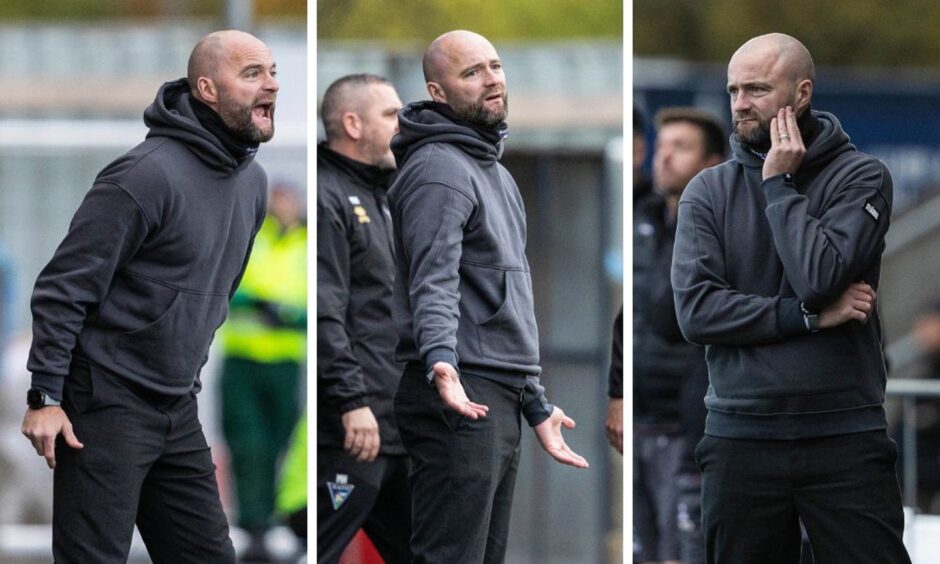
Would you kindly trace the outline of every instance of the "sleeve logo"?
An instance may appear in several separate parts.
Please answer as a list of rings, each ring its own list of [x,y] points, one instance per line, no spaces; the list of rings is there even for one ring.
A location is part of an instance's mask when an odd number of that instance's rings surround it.
[[[880,212],[869,202],[871,201],[866,201],[864,207],[865,212],[867,212],[873,219],[877,221],[880,216]]]

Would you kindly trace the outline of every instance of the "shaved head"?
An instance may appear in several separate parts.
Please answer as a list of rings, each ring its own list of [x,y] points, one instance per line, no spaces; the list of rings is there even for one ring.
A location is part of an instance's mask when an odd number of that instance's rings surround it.
[[[259,39],[248,33],[237,30],[223,30],[210,33],[203,37],[195,46],[192,51],[188,62],[187,77],[190,84],[194,91],[200,77],[206,77],[215,79],[219,68],[236,48],[248,44],[256,44],[265,45]]]
[[[771,122],[781,109],[791,107],[798,119],[810,109],[815,76],[815,69],[811,55],[804,45],[793,37],[780,33],[771,33],[748,40],[732,55],[728,67],[727,91],[730,97],[734,135],[738,141],[761,152],[768,152],[771,146],[770,131]]]
[[[508,93],[502,63],[493,45],[484,37],[474,32],[463,30],[453,30],[439,36],[426,49],[423,60],[423,69],[427,89],[433,101],[447,104],[461,120],[487,128],[497,128],[508,116]]]
[[[270,51],[262,41],[248,33],[236,30],[225,30],[211,33],[203,37],[195,46],[190,56],[187,74],[191,96],[219,114],[225,124],[238,138],[251,143],[267,142],[273,136],[276,99],[278,88],[276,63]]]
[[[759,59],[772,66],[774,71],[779,71],[780,75],[797,82],[807,79],[815,82],[815,67],[811,56],[807,48],[798,40],[788,35],[780,33],[772,33],[753,38],[744,43],[733,55],[731,61],[744,58],[751,59]]]
[[[423,59],[423,74],[426,82],[440,82],[454,64],[458,54],[469,46],[485,45],[495,51],[491,43],[483,36],[473,32],[464,30],[455,30],[444,33],[437,38],[426,48]]]

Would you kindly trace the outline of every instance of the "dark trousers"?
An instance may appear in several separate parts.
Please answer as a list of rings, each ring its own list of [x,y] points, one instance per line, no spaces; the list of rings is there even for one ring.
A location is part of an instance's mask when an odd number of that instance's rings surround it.
[[[319,447],[317,453],[317,563],[332,564],[338,561],[343,551],[360,528],[364,530],[387,564],[406,563],[411,559],[409,545],[411,531],[411,500],[407,478],[410,465],[406,456],[379,455],[374,462],[358,462],[340,449]]]
[[[800,561],[801,544],[800,521],[804,522],[816,564],[876,564],[911,563],[902,541],[903,517],[900,492],[895,470],[897,448],[884,431],[868,432],[801,440],[752,440],[728,439],[706,436],[697,446],[696,459],[703,472],[702,510],[708,562],[724,564],[794,564]]]
[[[287,448],[291,434],[299,418],[300,392],[299,386],[300,366],[295,362],[262,363],[240,358],[229,357],[224,360],[221,382],[222,414],[223,430],[230,454],[238,501],[238,524],[248,530],[264,529],[269,527],[274,510],[277,463]]]
[[[414,556],[412,563],[501,563],[505,558],[511,509],[520,451],[522,390],[517,388],[465,373],[460,378],[471,401],[489,406],[488,415],[475,421],[464,418],[444,405],[435,387],[427,384],[422,370],[406,369],[401,379],[394,406],[401,438],[413,464],[410,479],[413,503],[413,532],[411,545]]]
[[[53,551],[56,564],[126,563],[135,521],[154,563],[234,564],[235,557],[215,478],[215,468],[198,417],[195,395],[166,396],[149,392],[93,365],[75,360],[65,384],[63,406],[84,449],[71,449],[59,438],[56,448],[57,467],[54,474]]]

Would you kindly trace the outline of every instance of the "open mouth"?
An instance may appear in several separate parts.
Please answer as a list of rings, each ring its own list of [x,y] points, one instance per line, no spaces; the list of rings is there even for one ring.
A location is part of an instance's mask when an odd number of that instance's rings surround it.
[[[254,106],[252,110],[253,117],[263,120],[272,121],[275,107],[273,102],[269,103],[261,103]]]

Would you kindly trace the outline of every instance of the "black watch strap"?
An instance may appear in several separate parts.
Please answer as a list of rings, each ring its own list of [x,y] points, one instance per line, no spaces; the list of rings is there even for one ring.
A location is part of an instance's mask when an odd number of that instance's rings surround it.
[[[40,389],[36,388],[30,388],[27,393],[27,404],[30,409],[40,409],[49,406],[60,406],[61,402],[53,398]]]

